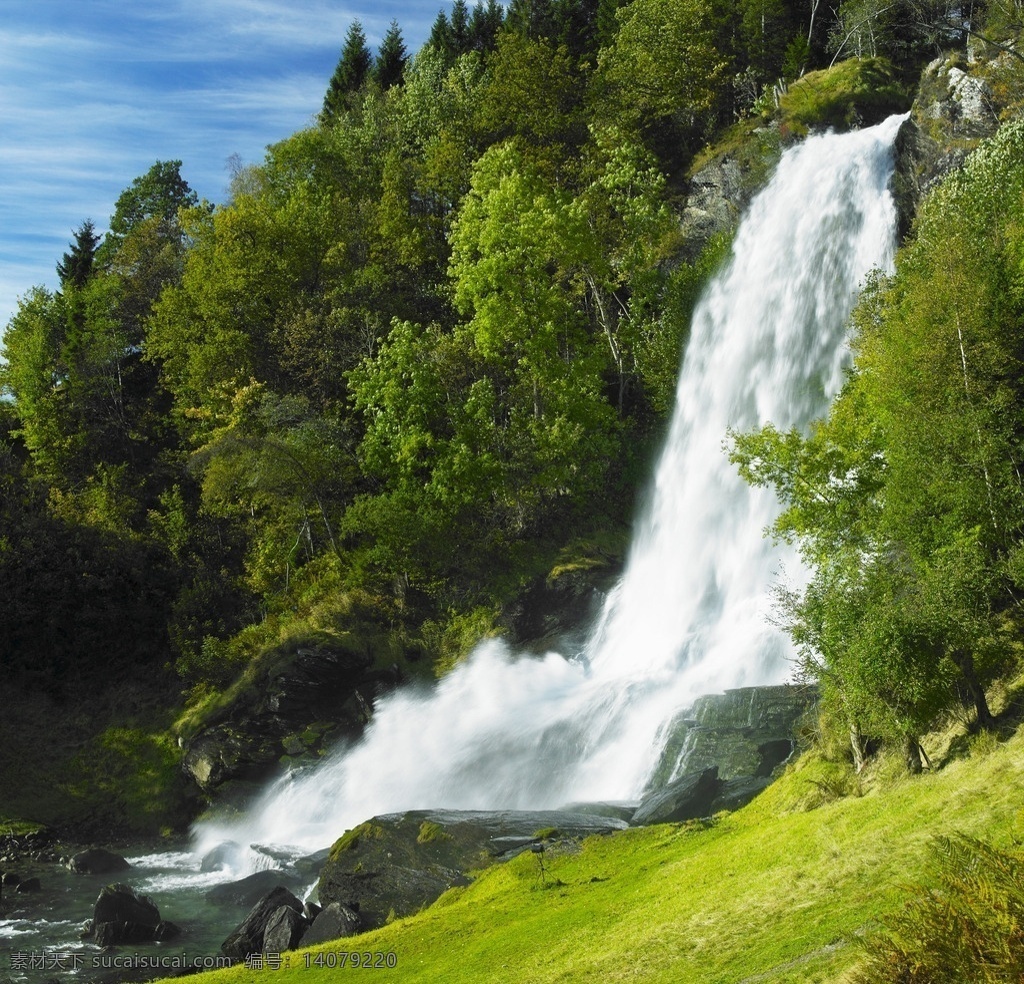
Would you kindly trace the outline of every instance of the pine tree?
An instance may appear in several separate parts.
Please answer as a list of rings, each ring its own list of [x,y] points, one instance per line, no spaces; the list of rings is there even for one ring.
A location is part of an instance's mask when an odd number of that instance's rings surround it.
[[[451,25],[443,8],[435,20],[427,40],[426,45],[443,56],[447,62],[454,57],[454,44]]]
[[[391,24],[382,41],[373,71],[374,77],[382,90],[387,90],[402,83],[407,60],[407,53],[397,20],[392,20]]]
[[[65,252],[56,268],[63,288],[82,288],[92,275],[97,248],[100,238],[96,233],[93,222],[88,219],[75,232],[75,238],[69,252]]]
[[[325,124],[330,124],[346,111],[354,94],[358,92],[369,75],[372,64],[372,56],[367,46],[365,34],[359,21],[355,19],[349,28],[338,64],[330,81],[321,113],[321,121]]]
[[[478,0],[471,13],[469,23],[469,49],[484,52],[492,51],[496,46],[498,33],[504,23],[504,10],[496,0],[488,0],[485,5],[482,0]]]
[[[470,33],[469,29],[470,15],[466,0],[455,0],[450,20],[451,35],[453,51],[456,57],[467,52],[470,47]]]

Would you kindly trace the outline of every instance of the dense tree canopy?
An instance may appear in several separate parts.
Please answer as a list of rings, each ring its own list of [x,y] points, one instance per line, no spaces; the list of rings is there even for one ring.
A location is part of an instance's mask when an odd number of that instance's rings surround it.
[[[682,241],[674,208],[689,164],[708,137],[746,111],[780,75],[820,66],[858,40],[834,41],[856,12],[848,3],[826,15],[816,2],[619,0],[459,1],[442,9],[425,46],[410,58],[394,21],[373,55],[360,22],[351,23],[317,123],[274,144],[260,163],[236,168],[228,200],[216,209],[198,200],[175,161],[157,162],[119,196],[104,237],[86,220],[58,264],[59,290],[28,289],[3,337],[0,570],[22,555],[37,558],[3,628],[21,639],[37,596],[96,606],[95,634],[108,630],[118,594],[138,583],[151,608],[131,611],[191,687],[226,680],[231,638],[247,623],[335,624],[353,591],[374,598],[398,632],[508,598],[572,540],[630,519],[638,473],[669,411],[690,309],[725,246]],[[739,440],[737,454],[751,479],[777,485],[790,506],[779,533],[796,538],[819,573],[808,594],[790,600],[793,625],[815,671],[835,679],[857,727],[916,735],[955,690],[987,681],[1005,658],[1005,622],[1024,567],[1017,545],[1017,322],[1021,250],[1007,181],[990,173],[991,202],[974,183],[949,185],[934,214],[970,212],[973,222],[947,228],[926,216],[896,279],[873,288],[862,307],[859,366],[831,418],[810,436],[764,433]],[[902,37],[875,7],[865,25],[883,55]],[[66,578],[43,570],[65,551],[74,558]]]

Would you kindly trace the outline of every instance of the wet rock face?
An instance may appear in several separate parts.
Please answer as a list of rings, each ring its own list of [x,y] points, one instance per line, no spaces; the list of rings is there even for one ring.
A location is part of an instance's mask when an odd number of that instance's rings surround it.
[[[395,673],[374,668],[371,655],[318,646],[300,646],[280,660],[263,681],[231,706],[223,718],[199,733],[186,745],[182,765],[185,772],[202,789],[209,792],[230,781],[257,782],[267,778],[283,757],[316,753],[336,738],[358,736],[370,718],[375,697],[398,682]]]
[[[817,704],[817,690],[813,686],[783,686],[742,688],[700,698],[672,724],[663,755],[631,824],[683,821],[708,816],[725,809],[736,809],[748,802],[769,784],[774,771],[795,753],[800,724]]]
[[[392,912],[397,917],[409,915],[437,899],[448,888],[469,883],[465,873],[507,859],[542,843],[565,846],[580,838],[626,827],[622,819],[561,811],[414,811],[376,817],[346,833],[334,846],[318,883],[318,896],[326,911],[336,902],[358,912],[364,928],[383,926]]]

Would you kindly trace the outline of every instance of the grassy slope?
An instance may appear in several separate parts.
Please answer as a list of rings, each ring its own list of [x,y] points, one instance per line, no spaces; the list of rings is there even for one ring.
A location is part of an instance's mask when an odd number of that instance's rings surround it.
[[[836,768],[808,755],[749,807],[704,829],[691,825],[664,825],[588,840],[579,853],[547,858],[545,879],[533,854],[486,872],[467,888],[452,890],[431,908],[353,941],[341,941],[309,951],[392,951],[398,955],[398,969],[378,971],[389,980],[436,982],[666,981],[734,984],[758,981],[840,981],[859,956],[854,938],[901,904],[901,887],[926,875],[930,838],[939,833],[965,832],[1006,847],[1018,830],[1024,769],[1024,733],[983,754],[951,762],[945,769],[808,809],[837,780]],[[363,970],[306,967],[303,954],[287,954],[290,969],[255,971],[240,967],[203,975],[202,984],[272,978],[277,983],[315,984],[358,976]]]

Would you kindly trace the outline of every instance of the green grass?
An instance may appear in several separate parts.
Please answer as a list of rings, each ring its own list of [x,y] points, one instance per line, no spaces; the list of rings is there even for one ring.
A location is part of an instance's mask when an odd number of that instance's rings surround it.
[[[395,952],[398,969],[379,971],[393,981],[495,982],[660,981],[676,984],[839,981],[862,956],[856,939],[900,907],[908,884],[926,878],[933,837],[962,832],[1004,847],[1018,834],[1024,769],[1024,737],[1017,735],[991,749],[978,750],[920,778],[893,779],[883,763],[873,784],[854,778],[838,783],[841,768],[809,753],[747,808],[710,824],[662,825],[588,839],[578,853],[545,852],[543,872],[532,853],[483,872],[470,886],[450,891],[429,909],[353,940],[340,940],[307,952]],[[202,976],[202,984],[240,984],[273,975],[276,984],[325,984],[363,973],[355,969],[305,967],[303,953],[287,954],[290,970],[254,971],[239,967]],[[855,793],[835,798],[842,787]]]

